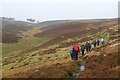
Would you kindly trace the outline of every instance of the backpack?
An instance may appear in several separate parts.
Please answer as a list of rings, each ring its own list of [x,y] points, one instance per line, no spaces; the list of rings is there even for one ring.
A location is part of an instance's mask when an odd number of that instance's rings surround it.
[[[70,53],[71,55],[73,52],[73,48],[71,48]]]
[[[74,50],[77,51],[79,50],[79,47],[76,45],[74,45]]]
[[[90,45],[92,45],[92,42],[90,42]]]

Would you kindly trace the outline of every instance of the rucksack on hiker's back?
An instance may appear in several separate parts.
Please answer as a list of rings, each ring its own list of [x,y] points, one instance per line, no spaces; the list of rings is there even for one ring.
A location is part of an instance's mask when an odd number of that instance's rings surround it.
[[[73,52],[73,47],[70,51],[70,54],[74,53]]]
[[[79,50],[79,47],[76,45],[74,45],[74,50],[77,51]]]

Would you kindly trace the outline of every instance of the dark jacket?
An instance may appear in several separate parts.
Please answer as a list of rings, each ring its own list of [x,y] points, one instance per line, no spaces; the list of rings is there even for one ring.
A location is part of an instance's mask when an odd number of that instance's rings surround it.
[[[81,50],[84,50],[85,49],[85,45],[81,45]]]
[[[76,51],[73,47],[73,59],[76,60],[78,59],[78,54],[80,51],[79,47],[78,46],[78,51]]]
[[[96,45],[96,41],[95,39],[92,43],[95,45]]]
[[[81,52],[80,51],[79,47],[78,46],[78,51],[76,51],[73,47],[73,54]]]
[[[100,40],[98,39],[97,41],[97,45],[99,45],[100,44]]]

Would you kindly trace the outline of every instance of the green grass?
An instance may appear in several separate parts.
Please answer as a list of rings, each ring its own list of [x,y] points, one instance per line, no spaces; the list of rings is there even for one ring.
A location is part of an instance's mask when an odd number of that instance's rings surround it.
[[[110,33],[106,32],[100,32],[102,33],[98,34],[100,38],[102,38],[106,41],[104,42],[108,42],[109,41]]]
[[[14,62],[16,63],[11,63],[9,64],[3,66],[5,67],[2,67],[2,70],[7,70],[12,68],[18,63]]]
[[[53,49],[60,46],[58,45],[60,44],[53,44],[55,45],[51,45],[46,48],[43,48],[42,51],[44,50]]]
[[[44,51],[43,50],[39,50],[31,52],[30,53],[25,55],[22,57],[22,55],[19,59],[18,57],[15,62],[9,63],[8,64],[3,66],[4,68],[2,69],[6,69],[4,70],[9,69],[12,67],[18,67],[26,65],[32,63],[42,60],[51,60],[51,59],[55,61],[56,60],[60,60],[61,58],[65,59],[65,58],[69,57],[69,53],[67,49],[69,48],[61,48],[60,47],[59,52],[57,48],[57,52],[55,53],[40,55],[39,56],[40,52]],[[54,46],[51,46],[47,49],[52,48],[58,46],[56,45],[52,45]],[[24,59],[21,58],[25,57],[24,58]],[[32,56],[33,55],[35,56]]]
[[[70,47],[72,47],[72,46],[64,48],[57,48],[56,51],[58,52],[54,53],[53,53],[41,55],[42,51],[46,50],[53,49],[59,46],[59,44],[53,44],[55,45],[51,45],[44,49],[45,48],[41,49],[41,48],[32,52],[26,53],[23,57],[22,55],[20,59],[16,59],[16,61],[12,63],[8,63],[8,64],[3,66],[4,71],[5,70],[18,67],[24,66],[29,64],[32,63],[40,61],[42,61],[43,63],[42,65],[39,66],[44,66],[48,64],[50,62],[52,64],[59,63],[57,62],[64,63],[67,59],[67,61],[71,61],[70,55],[69,52]],[[19,43],[5,44],[3,45],[5,50],[3,50],[4,53],[7,52],[6,54],[13,54],[20,53],[22,51],[30,49],[36,46],[46,42],[52,38],[46,37],[42,38],[38,38],[34,37],[35,38],[29,38],[28,40],[28,37],[26,41],[26,39],[23,39],[19,40]],[[100,38],[104,38],[106,42],[108,39],[109,41],[108,35],[109,37],[109,33],[105,32],[100,32],[102,33],[95,34],[100,36]],[[75,40],[78,41],[82,38],[76,37]],[[87,43],[86,42],[86,41],[84,42],[80,42],[83,44]],[[91,36],[92,37],[94,36],[92,35],[88,35],[87,37]],[[70,41],[70,43],[72,39],[69,39],[68,42]],[[21,58],[23,58],[24,56],[24,59],[20,61]],[[46,63],[44,63],[45,60],[46,61],[48,62]],[[5,49],[9,48],[8,49],[8,50]],[[92,41],[91,39],[90,41]],[[77,70],[76,68],[75,70]]]
[[[33,48],[46,42],[50,40],[52,38],[50,37],[45,37],[41,38],[33,37],[31,38],[30,38],[26,40],[27,39],[22,39],[18,41],[20,42],[16,43],[3,43],[2,47],[2,51],[3,57],[4,57],[11,54],[15,54],[28,50]]]

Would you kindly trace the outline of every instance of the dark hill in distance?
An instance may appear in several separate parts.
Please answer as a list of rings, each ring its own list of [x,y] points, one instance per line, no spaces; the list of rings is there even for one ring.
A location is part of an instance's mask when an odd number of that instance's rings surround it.
[[[69,34],[67,33],[71,34],[75,33],[77,37],[77,35],[81,30],[81,33],[85,31],[84,30],[88,29],[88,30],[92,28],[92,29],[97,30],[99,30],[98,26],[104,26],[103,23],[114,21],[118,20],[116,19],[108,19],[102,20],[104,19],[96,20],[98,19],[94,20],[60,20],[48,21],[37,23],[30,23],[22,21],[18,21],[11,19],[7,19],[4,17],[2,17],[2,37],[3,35],[2,42],[5,43],[13,43],[17,42],[19,38],[18,33],[19,35],[20,31],[26,31],[31,28],[36,27],[41,27],[39,28],[43,31],[41,32],[37,33],[33,36],[37,37],[41,37],[48,36],[56,37],[64,34]],[[108,25],[107,25],[108,27],[110,26]]]
[[[22,21],[10,20],[6,18],[2,18],[2,30],[3,32],[7,32],[10,33],[15,34],[19,33],[19,31],[27,30],[28,28],[32,27],[32,24],[27,22]]]
[[[52,21],[46,21],[38,23],[35,24],[38,26],[42,26],[46,27],[59,24],[63,23],[70,22],[70,20],[54,20]]]
[[[2,42],[5,43],[14,43],[18,41],[19,36],[16,35],[21,31],[24,31],[32,27],[30,23],[21,21],[17,21],[12,19],[8,19],[8,18],[3,17],[1,18],[0,19],[2,19]]]
[[[118,19],[100,19],[96,20],[95,19],[91,20],[74,20],[62,21],[58,22],[55,24],[54,25],[55,22],[56,21],[52,21],[54,22],[52,25],[49,25],[45,27],[42,27],[46,29],[42,32],[38,33],[35,35],[33,36],[39,37],[43,36],[47,36],[47,35],[56,37],[57,36],[65,34],[72,33],[80,32],[81,30],[81,32],[87,29],[90,30],[88,29],[100,30],[99,26],[100,28],[101,26],[104,27],[105,26],[109,27],[112,25],[110,24],[115,25],[117,20]],[[106,25],[107,21],[109,24],[110,25]],[[115,22],[115,24],[111,24],[114,23]],[[42,22],[45,23],[47,22]]]
[[[37,23],[32,23],[21,21],[17,21],[13,19],[15,18],[11,18],[1,17],[0,18],[2,21],[2,34],[3,38],[2,36],[2,42],[5,43],[14,43],[18,41],[19,36],[17,35],[21,32],[19,31],[27,31],[27,30],[32,28],[35,27],[42,27],[41,30],[43,29],[44,30],[49,28],[51,28],[46,26],[51,26],[52,28],[52,25],[56,25],[61,23],[68,22],[68,20],[60,20],[52,21],[48,21]]]

